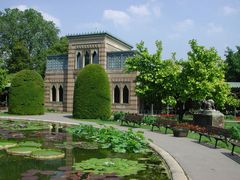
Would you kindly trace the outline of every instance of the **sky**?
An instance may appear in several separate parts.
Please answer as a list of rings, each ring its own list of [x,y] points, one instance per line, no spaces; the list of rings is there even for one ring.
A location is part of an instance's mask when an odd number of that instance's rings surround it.
[[[235,46],[240,46],[240,0],[149,0],[90,0],[86,1],[80,0],[0,0],[0,10],[2,11],[6,8],[16,8],[23,10],[29,8],[33,8],[42,13],[44,19],[53,21],[60,30],[60,36],[79,33],[83,33],[101,31],[108,32],[117,37],[129,43],[135,48],[137,43],[143,40],[151,53],[155,53],[155,40],[161,40],[163,44],[163,59],[171,58],[171,53],[176,52],[176,59],[187,59],[187,53],[190,49],[188,41],[196,38],[199,44],[208,47],[215,47],[220,56],[223,58],[227,47],[235,50]]]

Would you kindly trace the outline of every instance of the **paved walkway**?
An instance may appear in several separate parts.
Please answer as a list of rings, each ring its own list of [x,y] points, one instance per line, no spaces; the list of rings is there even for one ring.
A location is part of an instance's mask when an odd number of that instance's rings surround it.
[[[167,135],[155,132],[152,132],[148,130],[139,128],[138,130],[144,131],[145,137],[153,140],[153,143],[160,147],[172,155],[178,162],[182,167],[190,179],[195,180],[240,180],[240,156],[238,155],[231,156],[229,150],[221,149],[215,149],[203,144],[199,144],[194,140],[187,138],[176,138],[171,135]],[[4,116],[4,118],[15,118],[19,119],[40,120],[50,120],[56,122],[61,122],[77,124],[79,123],[96,125],[96,123],[90,122],[86,122],[70,119],[71,115],[65,114],[48,113],[44,115],[34,116]],[[125,127],[113,125],[115,127],[122,130],[128,129]],[[0,117],[3,118],[3,116]]]

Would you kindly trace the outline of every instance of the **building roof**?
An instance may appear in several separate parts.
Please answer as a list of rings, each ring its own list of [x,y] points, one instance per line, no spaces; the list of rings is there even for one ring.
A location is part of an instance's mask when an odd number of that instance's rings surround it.
[[[106,36],[118,41],[123,44],[127,46],[132,49],[133,48],[131,44],[130,46],[130,44],[115,36],[107,32],[103,32],[105,31],[101,32],[90,32],[77,34],[73,34],[67,35],[67,38],[71,39],[76,38],[86,37],[93,36],[91,37],[98,36]]]
[[[240,88],[240,82],[227,82],[227,85],[228,83],[230,87],[233,88]]]

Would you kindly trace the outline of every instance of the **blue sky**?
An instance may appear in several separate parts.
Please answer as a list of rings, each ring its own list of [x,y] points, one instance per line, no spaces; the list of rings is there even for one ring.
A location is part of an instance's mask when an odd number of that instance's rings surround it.
[[[188,41],[193,38],[198,40],[199,44],[209,47],[215,47],[220,55],[224,58],[224,53],[227,46],[234,49],[236,45],[240,45],[240,0],[203,0],[199,1],[195,0],[123,0],[119,1],[101,0],[90,0],[86,1],[74,0],[13,0],[0,0],[0,10],[7,8],[12,8],[16,7],[22,10],[29,8],[33,8],[41,12],[46,20],[50,20],[54,21],[61,31],[61,35],[65,35],[74,33],[78,33],[100,31],[106,31],[124,40],[134,46],[138,42],[142,40],[144,41],[150,52],[155,52],[155,40],[162,40],[163,44],[163,58],[167,58],[171,57],[171,52],[176,52],[178,59],[187,57],[187,53],[189,49]]]

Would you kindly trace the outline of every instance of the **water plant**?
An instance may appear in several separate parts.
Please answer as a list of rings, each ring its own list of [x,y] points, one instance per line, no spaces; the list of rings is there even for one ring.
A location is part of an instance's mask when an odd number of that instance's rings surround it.
[[[142,132],[138,131],[136,132],[131,129],[129,129],[126,131],[122,131],[118,130],[115,128],[111,127],[107,127],[99,129],[94,127],[90,125],[80,125],[78,126],[74,126],[67,129],[67,131],[71,133],[80,137],[91,139],[96,141],[101,144],[102,148],[110,148],[115,152],[123,153],[128,152],[141,153],[148,152],[148,148],[147,143],[144,137]]]
[[[58,150],[48,149],[43,149],[35,151],[34,150],[31,154],[31,157],[37,159],[41,160],[52,159],[64,158],[65,155],[64,152]]]
[[[24,155],[28,156],[34,151],[36,151],[40,149],[36,147],[28,147],[18,146],[20,147],[15,147],[9,148],[5,151],[7,151],[7,153],[14,155]]]
[[[25,146],[30,147],[41,147],[42,145],[43,144],[32,141],[26,141],[18,143],[19,146],[24,146],[27,147]]]
[[[0,150],[9,148],[17,146],[17,143],[15,142],[4,141],[0,141]]]
[[[79,163],[75,163],[73,167],[77,170],[81,170],[84,172],[92,172],[96,174],[103,174],[108,173],[106,174],[113,173],[119,176],[125,176],[135,174],[139,173],[137,172],[143,170],[147,169],[145,164],[138,163],[138,161],[129,160],[125,159],[117,158],[109,158],[99,159],[93,158]]]

